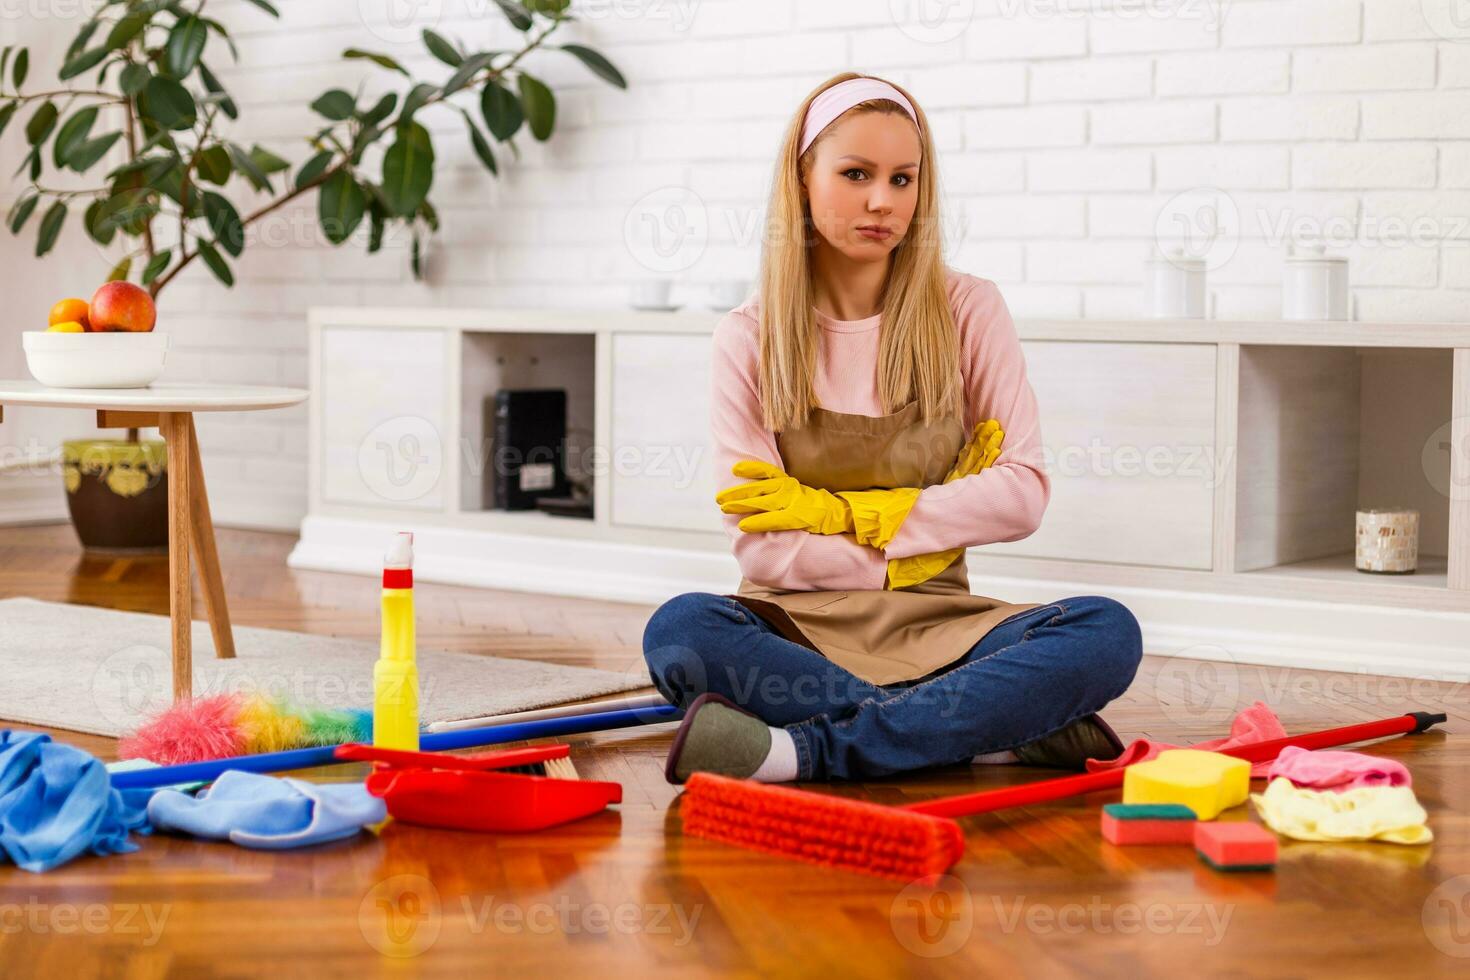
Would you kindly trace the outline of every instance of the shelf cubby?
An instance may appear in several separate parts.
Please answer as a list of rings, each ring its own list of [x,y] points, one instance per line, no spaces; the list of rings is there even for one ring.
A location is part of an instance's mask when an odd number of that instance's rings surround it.
[[[487,430],[486,403],[500,389],[563,388],[567,391],[566,467],[569,480],[590,485],[596,389],[596,333],[590,332],[506,331],[464,331],[460,333],[459,384],[460,440],[456,450],[459,454],[459,511],[468,514],[486,514],[491,522],[509,528],[524,525],[529,534],[556,523],[592,523],[588,519],[547,514],[536,510],[506,510],[495,507],[492,480],[497,458],[492,431]],[[547,459],[556,448],[547,446]]]
[[[1352,588],[1354,582],[1372,580],[1373,586],[1447,587],[1450,537],[1450,467],[1449,436],[1453,391],[1453,350],[1428,348],[1245,345],[1240,346],[1235,519],[1235,571],[1257,575],[1334,580]],[[1419,568],[1415,573],[1394,575],[1359,572],[1355,567],[1355,516],[1358,509],[1403,507],[1420,511]]]

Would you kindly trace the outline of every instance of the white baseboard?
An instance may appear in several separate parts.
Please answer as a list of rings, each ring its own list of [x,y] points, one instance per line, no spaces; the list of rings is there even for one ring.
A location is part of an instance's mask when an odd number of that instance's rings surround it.
[[[42,473],[32,474],[8,473],[0,477],[0,525],[22,525],[69,520],[65,488],[59,473]]]
[[[1104,594],[1125,604],[1141,622],[1146,653],[1190,659],[1365,673],[1463,682],[1470,679],[1470,613],[1418,610],[1366,604],[1108,585],[1078,581],[978,574],[971,570],[971,591],[1015,602],[1050,602],[1073,595]],[[702,552],[414,524],[408,515],[394,523],[311,516],[301,522],[299,542],[287,560],[292,568],[379,575],[390,531],[415,531],[415,577],[424,581],[657,605],[685,591],[734,592],[741,575],[728,552]]]

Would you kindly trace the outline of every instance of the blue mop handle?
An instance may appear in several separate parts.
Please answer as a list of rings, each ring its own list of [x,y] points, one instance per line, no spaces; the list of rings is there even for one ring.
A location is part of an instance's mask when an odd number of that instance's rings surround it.
[[[440,751],[493,745],[507,742],[623,728],[674,720],[682,716],[682,711],[674,704],[647,708],[636,708],[562,718],[544,719],[421,735],[420,751]],[[232,757],[144,769],[115,772],[111,774],[111,786],[117,790],[156,788],[191,782],[212,781],[228,770],[268,773],[336,764],[345,761],[335,758],[335,746],[320,746],[269,753]]]

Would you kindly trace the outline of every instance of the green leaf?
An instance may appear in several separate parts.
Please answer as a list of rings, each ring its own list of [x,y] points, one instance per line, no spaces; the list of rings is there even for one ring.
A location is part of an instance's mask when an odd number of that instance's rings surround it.
[[[35,209],[40,199],[38,194],[32,193],[17,200],[13,205],[7,217],[10,231],[14,234],[18,234],[28,218]]]
[[[5,45],[0,50],[0,91],[3,91],[4,83],[5,70],[8,65],[9,59],[14,48],[14,45]]]
[[[275,17],[280,17],[276,8],[266,0],[246,0]]]
[[[384,233],[387,215],[386,210],[376,201],[372,201],[369,206],[370,232],[367,253],[371,254],[380,250]]]
[[[213,245],[199,238],[196,242],[198,255],[215,276],[226,286],[232,286],[234,282],[234,277],[226,262]]]
[[[74,77],[86,71],[101,62],[110,53],[106,47],[97,47],[79,54],[64,63],[58,74],[59,79],[66,80]]]
[[[55,104],[48,100],[35,112],[27,123],[26,134],[28,142],[33,145],[41,143],[51,132],[55,125],[59,113]]]
[[[481,111],[490,132],[497,140],[504,141],[514,134],[520,127],[524,119],[522,107],[517,97],[497,81],[491,80],[482,91],[481,102]]]
[[[178,203],[182,211],[189,216],[196,216],[201,213],[201,201],[199,189],[191,183],[185,186],[183,168],[171,167],[150,184]]]
[[[206,220],[214,234],[216,240],[231,256],[238,257],[244,248],[244,229],[240,216],[232,204],[221,195],[213,192],[204,192],[204,208]]]
[[[0,107],[0,133],[1,135],[17,111],[19,106],[19,102],[10,102]]]
[[[418,280],[422,278],[422,254],[420,238],[417,232],[415,231],[412,238],[411,251],[411,268],[414,279]]]
[[[214,144],[200,152],[196,165],[196,170],[201,180],[222,186],[227,182],[233,171],[233,167],[228,151],[222,145]]]
[[[29,60],[28,49],[23,47],[19,51],[15,59],[12,70],[13,88],[18,92],[23,84],[27,75]]]
[[[137,229],[139,233],[148,219],[159,212],[159,207],[153,196],[156,192],[149,187],[123,190],[106,199],[96,215],[96,228],[99,232],[111,228],[128,230]]]
[[[110,225],[105,228],[99,227],[99,218],[104,201],[101,197],[91,203],[84,212],[83,223],[84,229],[90,237],[100,244],[105,245],[109,244],[115,235],[117,230],[115,226]]]
[[[389,56],[350,47],[343,52],[343,57],[350,59],[365,59],[370,60],[382,67],[399,72],[406,77],[411,77],[409,72],[400,64]]]
[[[236,167],[257,190],[274,191],[268,175],[260,167],[253,158],[238,145],[232,143],[227,145],[229,153]]]
[[[445,83],[443,88],[446,96],[455,93],[461,89],[478,73],[491,65],[496,54],[503,52],[484,52],[473,55],[466,59]]]
[[[206,64],[201,61],[198,66],[199,73],[206,89],[211,94],[220,96],[219,102],[220,108],[229,119],[238,119],[238,109],[236,104]]]
[[[143,90],[152,76],[146,64],[138,63],[131,63],[124,67],[119,79],[119,85],[123,94],[131,96],[136,95]]]
[[[141,276],[141,283],[146,286],[155,280],[168,266],[172,257],[172,249],[165,249],[153,256],[145,266]]]
[[[250,157],[264,173],[269,174],[289,169],[290,163],[258,144],[254,144],[249,152]]]
[[[319,177],[326,169],[334,155],[333,151],[324,150],[311,157],[299,170],[295,179],[295,187],[299,189]]]
[[[433,30],[425,28],[422,32],[422,38],[430,54],[442,62],[452,67],[457,67],[462,64],[464,58],[451,43]]]
[[[35,253],[36,257],[44,256],[54,245],[64,222],[67,212],[67,207],[64,202],[58,200],[45,212],[39,227]]]
[[[61,127],[53,143],[53,163],[58,168],[64,167],[73,149],[87,138],[98,113],[96,106],[91,106],[74,113]]]
[[[84,172],[100,160],[107,152],[123,135],[120,130],[81,143],[74,147],[66,159],[66,165],[78,173]]]
[[[525,107],[531,132],[536,139],[544,141],[550,137],[554,126],[555,116],[555,100],[551,90],[542,82],[530,75],[523,72],[518,77],[521,100]]]
[[[138,13],[134,12],[123,17],[113,26],[104,43],[104,47],[108,50],[114,50],[124,47],[144,29],[151,19],[151,13]]]
[[[164,49],[164,62],[167,70],[176,78],[185,78],[198,63],[207,39],[208,26],[197,16],[191,15],[179,20],[170,31]]]
[[[92,36],[101,25],[101,20],[93,19],[85,23],[70,42],[62,58],[63,62],[68,61],[85,49]]]
[[[350,160],[353,165],[359,164],[366,149],[383,135],[383,130],[378,126],[364,126],[355,134],[351,148]]]
[[[371,126],[376,125],[386,119],[393,111],[397,104],[398,96],[390,92],[382,97],[368,112],[362,114],[361,119],[364,125]]]
[[[522,5],[514,0],[496,0],[497,4],[515,29],[525,32],[530,29],[533,23],[531,15]]]
[[[432,182],[434,154],[428,130],[416,123],[397,129],[397,139],[384,155],[382,191],[393,213],[405,217],[413,215],[426,196]]]
[[[105,281],[110,282],[115,281],[126,280],[131,268],[132,256],[125,256],[122,260],[117,263],[109,273]]]
[[[165,130],[181,130],[191,128],[196,120],[196,107],[192,96],[177,80],[155,75],[148,82],[140,96],[139,103],[143,115],[150,118]]]
[[[361,221],[366,207],[366,197],[362,189],[346,170],[337,170],[320,186],[319,199],[319,220],[324,233],[332,244],[339,245],[349,237]]]
[[[565,44],[562,49],[574,55],[597,76],[617,87],[627,89],[627,84],[625,79],[615,66],[602,55],[594,50],[578,44]]]
[[[463,112],[467,128],[469,132],[473,148],[477,156],[488,170],[493,174],[498,174],[498,167],[489,143],[481,133],[468,112]]]
[[[341,89],[332,89],[323,94],[310,104],[310,108],[325,118],[337,121],[341,121],[351,118],[356,110],[355,101],[351,94]]]
[[[399,126],[409,123],[414,115],[432,95],[438,91],[437,87],[428,83],[419,83],[414,86],[404,98],[402,107],[397,120]]]

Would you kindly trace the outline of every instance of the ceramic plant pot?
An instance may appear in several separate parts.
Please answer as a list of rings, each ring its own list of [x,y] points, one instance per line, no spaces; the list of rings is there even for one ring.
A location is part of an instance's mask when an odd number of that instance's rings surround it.
[[[168,549],[168,502],[165,440],[84,439],[63,442],[63,466],[69,511],[80,542],[85,550],[166,553]]]

